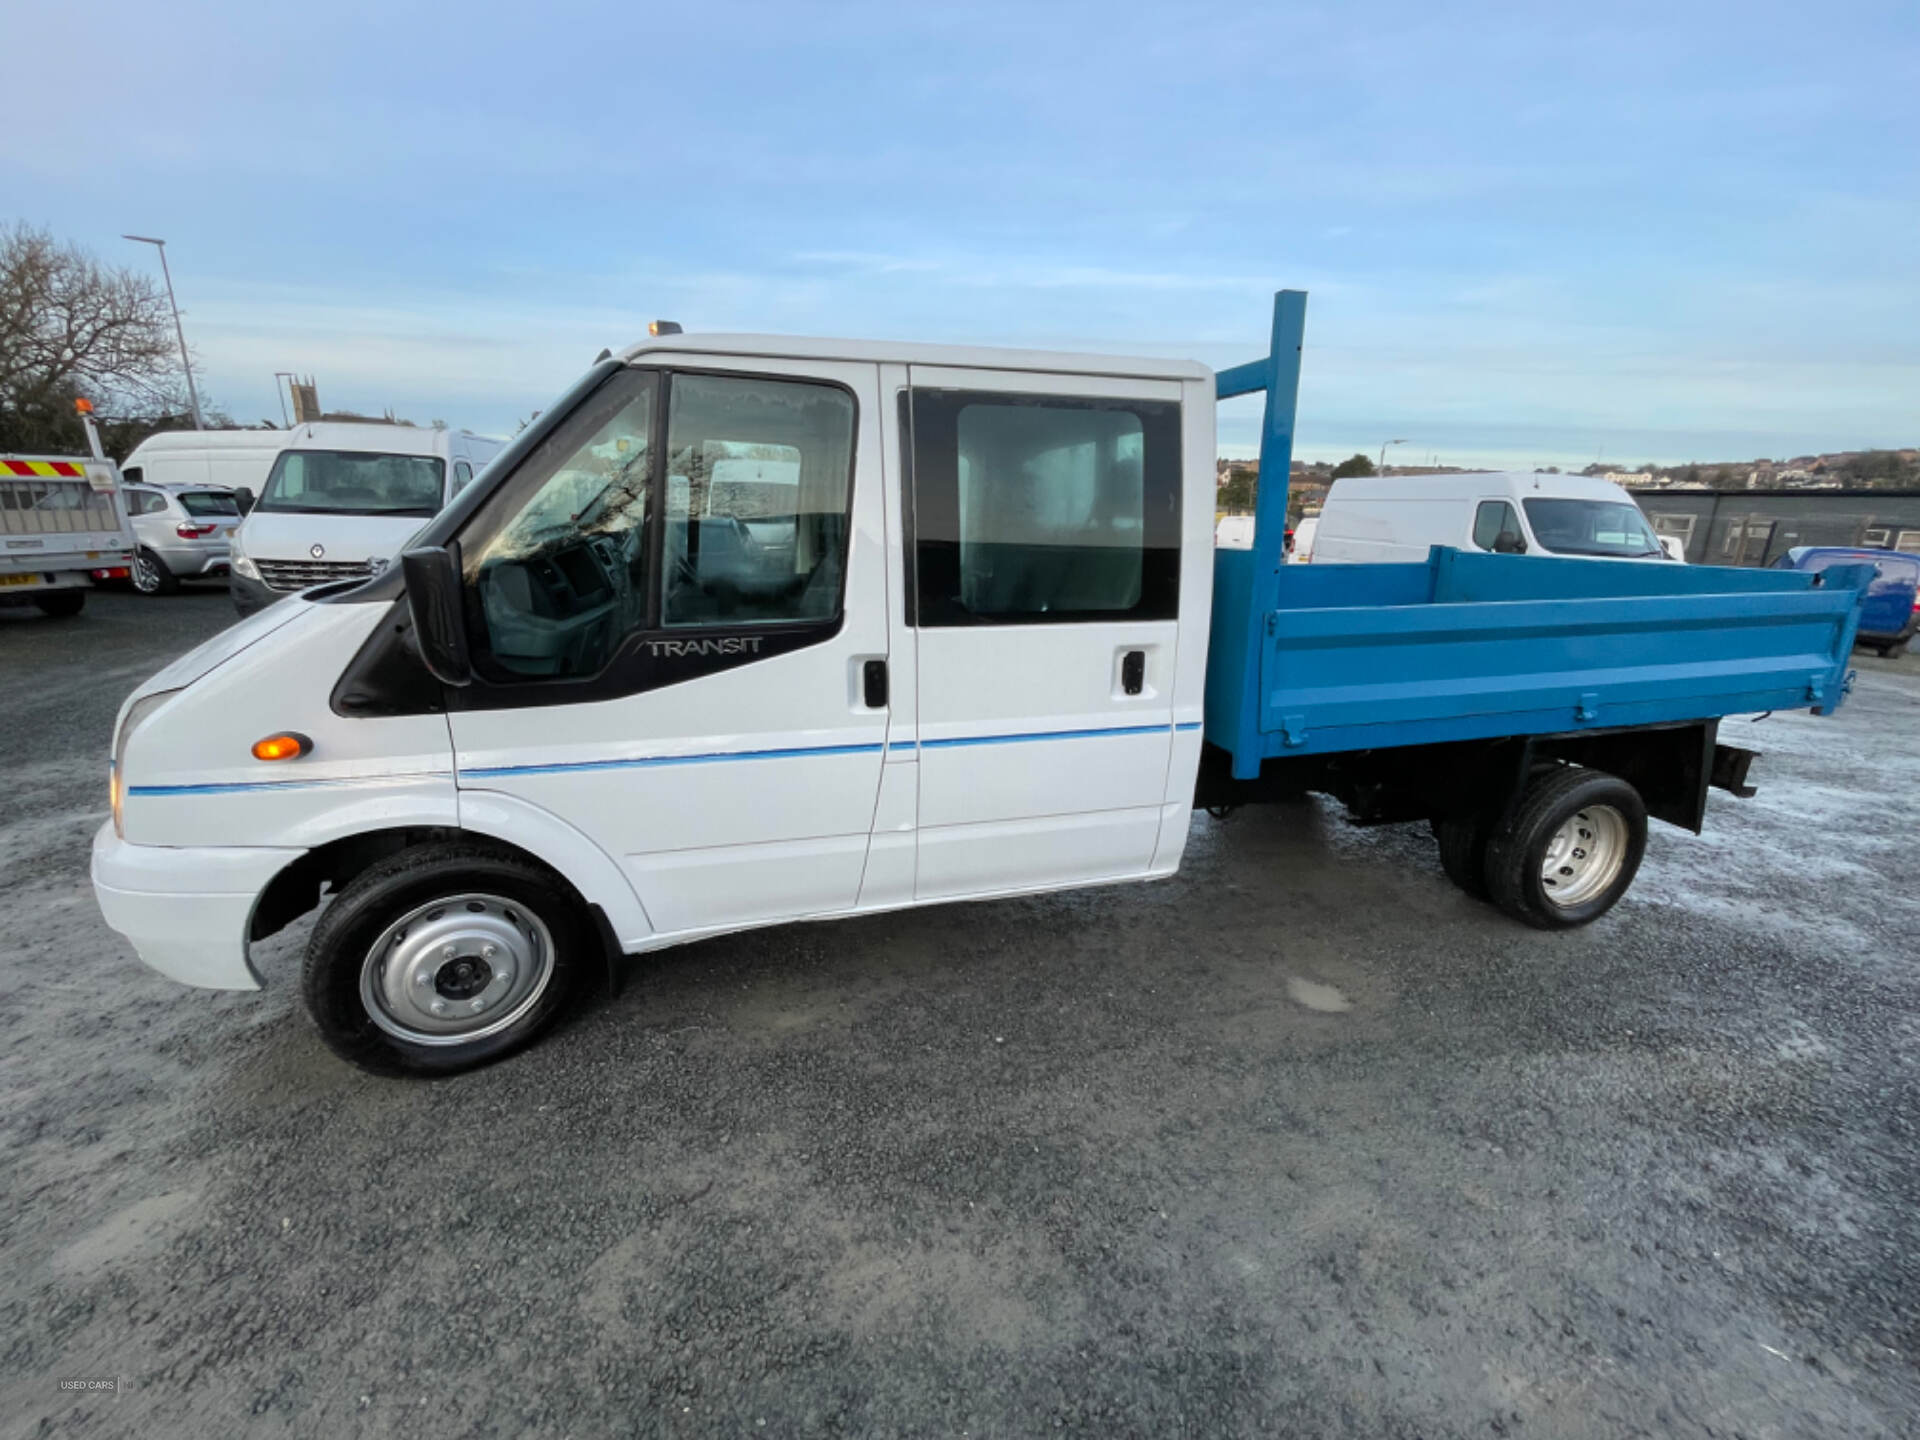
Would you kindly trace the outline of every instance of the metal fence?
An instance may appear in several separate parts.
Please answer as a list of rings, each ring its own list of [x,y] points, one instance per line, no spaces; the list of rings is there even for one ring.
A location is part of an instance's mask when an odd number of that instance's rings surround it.
[[[1842,490],[1796,492],[1722,490],[1718,491],[1638,491],[1634,496],[1658,533],[1680,538],[1689,563],[1752,567],[1769,565],[1795,546],[1885,547],[1920,554],[1920,491]]]

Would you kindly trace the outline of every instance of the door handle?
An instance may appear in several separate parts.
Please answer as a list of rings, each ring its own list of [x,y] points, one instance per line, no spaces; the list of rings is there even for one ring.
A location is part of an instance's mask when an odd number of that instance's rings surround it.
[[[885,659],[871,659],[864,663],[862,677],[864,705],[870,709],[883,709],[888,707],[888,667]]]
[[[1145,652],[1141,650],[1134,650],[1124,653],[1121,670],[1121,679],[1123,692],[1128,695],[1139,695],[1143,691],[1145,671]]]

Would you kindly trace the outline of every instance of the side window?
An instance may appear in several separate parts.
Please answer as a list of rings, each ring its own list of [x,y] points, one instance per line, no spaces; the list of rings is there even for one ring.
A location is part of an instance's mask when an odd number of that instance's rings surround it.
[[[613,376],[528,457],[508,492],[496,496],[497,507],[463,563],[470,598],[467,608],[477,661],[503,679],[590,676],[603,669],[628,635],[646,624],[648,599],[646,527],[651,481],[651,439],[657,381],[650,371],[622,371]]]
[[[846,561],[856,408],[849,392],[823,383],[678,373],[671,378],[666,438],[661,620],[667,628],[828,620],[839,614]]]
[[[470,483],[473,477],[473,471],[471,465],[465,460],[459,460],[454,463],[453,484],[451,494],[456,496]]]
[[[1482,501],[1477,508],[1473,530],[1473,543],[1481,550],[1505,553],[1520,553],[1526,550],[1526,542],[1517,515],[1512,506],[1507,501]]]
[[[1671,536],[1679,540],[1683,548],[1689,545],[1695,528],[1697,516],[1689,515],[1667,514],[1657,514],[1650,517],[1656,534],[1660,536]]]
[[[920,389],[912,392],[916,623],[927,626],[1172,619],[1178,614],[1180,409],[1176,403]]]

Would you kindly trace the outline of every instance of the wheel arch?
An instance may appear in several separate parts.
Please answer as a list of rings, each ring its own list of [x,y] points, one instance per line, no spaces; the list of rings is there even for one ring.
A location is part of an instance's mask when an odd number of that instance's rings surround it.
[[[372,864],[411,846],[435,840],[482,837],[556,873],[587,907],[604,917],[604,929],[623,950],[651,935],[652,929],[633,886],[608,854],[577,829],[543,808],[502,792],[460,791],[458,825],[430,824],[392,825],[340,834],[317,845],[283,868],[264,888],[254,906],[247,933],[248,942],[263,940],[318,906],[325,886],[336,893]]]

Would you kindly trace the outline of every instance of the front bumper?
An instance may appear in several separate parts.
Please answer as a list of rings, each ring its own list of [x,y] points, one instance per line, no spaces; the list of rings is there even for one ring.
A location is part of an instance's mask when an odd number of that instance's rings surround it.
[[[109,926],[128,940],[146,965],[181,983],[207,988],[248,990],[261,989],[263,982],[249,962],[247,932],[257,897],[274,876],[306,851],[291,848],[169,847],[130,844],[116,835],[110,820],[95,834],[90,870],[97,902]]]

